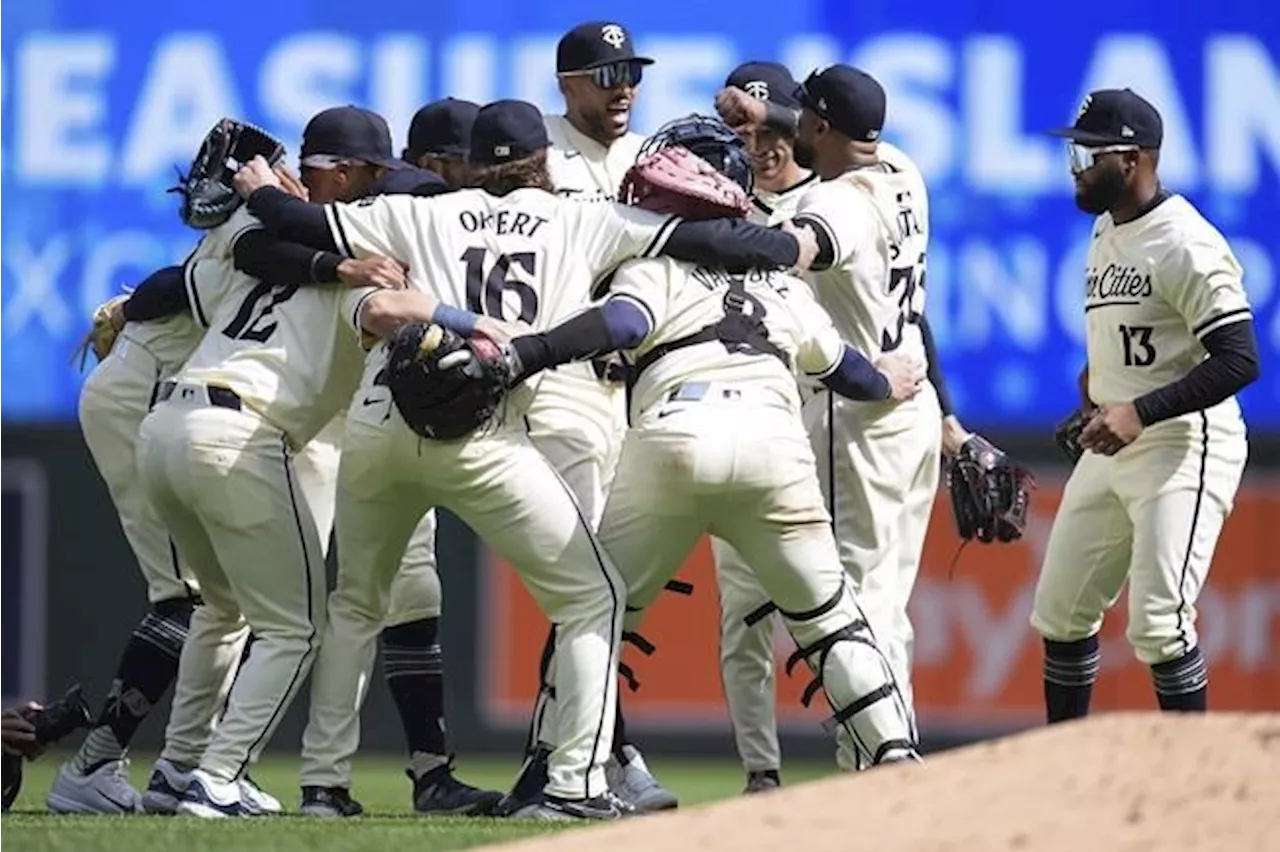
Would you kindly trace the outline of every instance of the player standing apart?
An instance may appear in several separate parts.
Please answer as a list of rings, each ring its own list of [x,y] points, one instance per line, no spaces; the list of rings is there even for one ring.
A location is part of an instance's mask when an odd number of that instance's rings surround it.
[[[1068,139],[1077,206],[1096,217],[1089,246],[1085,281],[1086,367],[1082,376],[1083,450],[1067,483],[1050,536],[1035,596],[1031,623],[1044,639],[1044,690],[1049,723],[1085,716],[1100,665],[1098,631],[1127,578],[1129,585],[1128,639],[1138,659],[1151,668],[1156,699],[1163,710],[1206,711],[1208,676],[1194,626],[1196,599],[1206,580],[1219,533],[1231,509],[1247,456],[1246,428],[1234,395],[1259,376],[1257,345],[1240,266],[1223,236],[1184,198],[1161,187],[1157,173],[1163,121],[1154,107],[1129,89],[1095,91],[1088,96],[1073,127],[1053,132]]]

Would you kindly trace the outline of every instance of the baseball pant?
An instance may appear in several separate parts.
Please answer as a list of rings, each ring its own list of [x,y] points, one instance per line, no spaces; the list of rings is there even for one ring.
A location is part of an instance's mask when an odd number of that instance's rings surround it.
[[[859,403],[823,391],[805,404],[805,420],[818,464],[818,475],[831,516],[842,564],[852,580],[852,589],[893,669],[914,725],[915,716],[911,678],[914,633],[908,615],[908,604],[917,576],[940,473],[941,443],[941,413],[933,387],[926,382],[920,395],[904,403]],[[843,766],[855,756],[843,750],[836,755]]]
[[[1205,582],[1219,534],[1232,506],[1248,455],[1244,424],[1217,426],[1201,412],[1185,420],[1171,421],[1148,428],[1133,444],[1110,457],[1087,452],[1078,461],[1068,481],[1052,528],[1034,598],[1031,624],[1044,638],[1072,642],[1098,633],[1106,611],[1114,605],[1127,578],[1129,585],[1128,639],[1139,661],[1151,665],[1178,659],[1197,647],[1195,602]]]
[[[294,468],[294,458],[284,433],[247,409],[225,406],[226,395],[211,396],[208,386],[180,381],[170,400],[158,403],[142,424],[139,441],[139,471],[152,501],[200,583],[204,604],[193,613],[190,632],[180,663],[174,715],[186,727],[212,726],[216,693],[234,676],[226,711],[199,759],[199,768],[229,781],[237,778],[257,759],[309,671],[324,622],[325,581],[323,547]],[[171,717],[164,757],[179,759],[187,743]],[[255,649],[236,675],[233,671],[249,629],[256,637]],[[208,727],[185,739],[199,740]]]
[[[914,749],[914,732],[888,661],[877,647],[842,569],[815,472],[814,456],[796,409],[769,391],[750,385],[721,387],[715,383],[698,383],[690,398],[653,407],[628,434],[601,526],[600,539],[627,583],[627,630],[636,629],[645,609],[652,604],[702,535],[709,532],[725,540],[743,555],[800,648],[796,658],[808,661],[833,708],[837,737],[869,764]]]
[[[350,760],[359,745],[358,715],[373,664],[377,636],[388,613],[391,586],[413,531],[430,507],[441,506],[455,513],[517,570],[528,591],[557,629],[557,648],[561,655],[555,685],[560,710],[558,746],[550,757],[547,793],[573,799],[600,795],[606,788],[603,767],[611,748],[622,610],[621,583],[567,487],[519,427],[509,426],[461,441],[438,442],[421,439],[404,425],[385,388],[373,388],[365,398],[371,403],[350,409],[338,489],[337,531],[340,560],[338,584],[329,601],[329,621],[313,680],[310,718],[303,740],[302,785],[349,786]]]
[[[95,367],[84,383],[79,402],[79,418],[85,441],[108,490],[147,587],[149,603],[198,595],[198,585],[186,564],[181,560],[168,532],[152,504],[137,474],[136,448],[140,426],[149,409],[156,384],[162,377],[162,364],[142,346],[122,338],[108,357]]]

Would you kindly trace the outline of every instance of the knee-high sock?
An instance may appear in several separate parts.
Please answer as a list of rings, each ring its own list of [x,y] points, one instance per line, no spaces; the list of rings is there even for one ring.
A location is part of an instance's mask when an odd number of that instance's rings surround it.
[[[383,629],[381,636],[385,677],[400,715],[409,753],[421,752],[443,755],[447,749],[443,713],[443,669],[441,648],[438,641],[439,618],[427,618]]]
[[[1092,691],[1100,669],[1100,654],[1097,634],[1084,639],[1067,642],[1044,639],[1044,664],[1043,677],[1047,721],[1051,724],[1085,716],[1088,712]]]

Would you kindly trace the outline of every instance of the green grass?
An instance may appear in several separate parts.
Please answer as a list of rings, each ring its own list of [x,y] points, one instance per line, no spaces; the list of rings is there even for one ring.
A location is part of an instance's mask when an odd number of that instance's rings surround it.
[[[461,849],[562,830],[563,826],[512,820],[465,818],[422,818],[414,815],[409,804],[410,787],[400,758],[372,756],[356,760],[354,796],[365,805],[366,816],[353,820],[316,820],[293,816],[259,820],[207,821],[184,817],[69,817],[48,815],[43,801],[62,756],[48,755],[27,765],[22,792],[11,811],[0,820],[6,852],[97,852],[208,852],[266,850],[273,852],[386,852]],[[739,794],[745,778],[736,762],[658,758],[651,763],[663,784],[680,796],[682,808]],[[292,810],[298,805],[297,760],[267,757],[253,772],[254,779]],[[493,789],[507,789],[518,767],[514,759],[472,759],[459,762],[458,775],[469,783]],[[831,764],[788,761],[784,779],[789,785],[833,772]],[[152,757],[135,755],[131,776],[136,787],[145,784]]]

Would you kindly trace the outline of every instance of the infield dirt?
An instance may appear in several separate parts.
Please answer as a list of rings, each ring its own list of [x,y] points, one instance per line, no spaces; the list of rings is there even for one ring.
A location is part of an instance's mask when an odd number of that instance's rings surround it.
[[[776,852],[1001,852],[1172,852],[1267,852],[1280,849],[1280,714],[1211,714],[1199,717],[1123,713],[1040,729],[936,755],[919,766],[896,766],[789,787],[767,795],[740,798],[673,813],[623,821],[487,848],[533,852],[654,852],[767,849]]]

